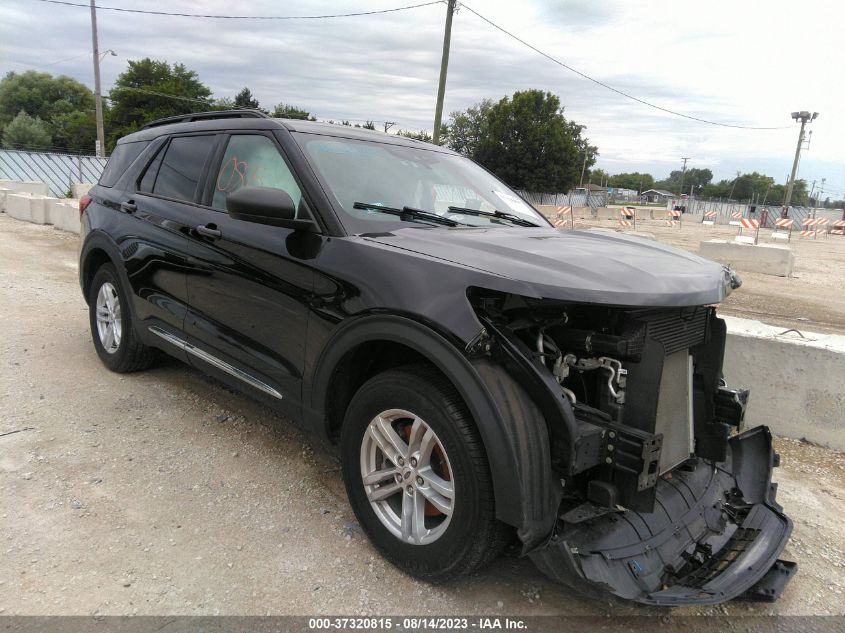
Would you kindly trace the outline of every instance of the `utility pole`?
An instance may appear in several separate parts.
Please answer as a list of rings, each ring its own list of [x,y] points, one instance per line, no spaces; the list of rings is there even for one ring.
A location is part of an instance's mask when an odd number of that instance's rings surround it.
[[[683,188],[685,173],[687,162],[691,158],[687,157],[682,157],[683,164],[681,181],[678,193],[679,197],[683,194]]]
[[[733,194],[735,187],[737,181],[740,176],[741,172],[737,171],[736,173],[736,177],[733,182],[732,186],[728,199],[731,200],[733,196]]]
[[[584,159],[583,161],[579,187],[583,187],[583,183],[585,174],[587,158],[588,158],[588,153],[586,148],[584,151]]]
[[[393,122],[385,121],[384,124],[384,132],[387,133],[391,127],[392,127],[397,123]]]
[[[452,22],[453,15],[455,11],[456,0],[448,0],[443,43],[441,64],[439,82],[432,141],[435,145],[439,144],[443,105],[445,94],[446,81],[449,57]]]
[[[90,0],[91,16],[92,40],[95,87],[95,109],[97,133],[97,139],[96,154],[99,158],[104,156],[104,135],[100,72],[100,59],[98,47],[98,43],[95,0]]]
[[[807,111],[791,112],[791,117],[796,121],[801,121],[801,126],[792,169],[784,201],[783,206],[788,208],[790,204],[794,187],[795,179],[804,137],[805,127],[807,123],[816,119],[818,115],[818,112],[811,113]]]

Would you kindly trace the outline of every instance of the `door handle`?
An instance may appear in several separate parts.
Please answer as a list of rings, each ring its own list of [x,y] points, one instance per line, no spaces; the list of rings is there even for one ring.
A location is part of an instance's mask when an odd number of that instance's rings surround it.
[[[137,211],[137,206],[132,199],[124,202],[120,204],[122,210],[126,212],[131,214]]]
[[[216,224],[210,224],[206,225],[200,225],[195,227],[195,231],[200,235],[210,238],[214,239],[218,239],[222,236],[222,232],[216,228]]]

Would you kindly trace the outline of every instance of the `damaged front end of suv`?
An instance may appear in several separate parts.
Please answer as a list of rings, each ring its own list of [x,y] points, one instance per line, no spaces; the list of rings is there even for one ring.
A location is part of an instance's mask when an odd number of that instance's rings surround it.
[[[772,469],[779,464],[766,426],[743,430],[748,391],[730,388],[723,379],[722,366],[727,328],[711,305],[630,308],[527,297],[473,287],[467,295],[484,329],[473,346],[482,348],[522,384],[548,424],[552,476],[561,481],[554,502],[558,508],[552,531],[541,542],[525,547],[532,560],[548,577],[593,595],[608,593],[624,599],[655,605],[712,604],[736,598],[775,600],[793,574],[796,564],[778,560],[793,527],[775,500],[776,485],[771,482]],[[723,294],[740,285],[739,278],[725,268]]]

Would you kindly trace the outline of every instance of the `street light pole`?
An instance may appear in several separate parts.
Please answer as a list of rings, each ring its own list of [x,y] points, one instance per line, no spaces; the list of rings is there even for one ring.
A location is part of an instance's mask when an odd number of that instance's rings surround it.
[[[451,36],[452,20],[455,9],[456,0],[448,0],[444,35],[442,53],[440,74],[432,140],[435,145],[439,144],[440,132],[448,66]]]
[[[90,0],[91,11],[92,41],[94,70],[95,86],[95,107],[97,134],[97,145],[95,149],[98,157],[104,157],[104,133],[100,73],[100,60],[98,44],[95,0]]]
[[[679,198],[683,193],[683,187],[684,181],[687,162],[691,158],[687,157],[683,157],[682,160],[683,161],[682,174],[679,190]]]
[[[801,120],[801,125],[794,159],[791,173],[783,205],[788,209],[793,194],[794,184],[802,146],[804,139],[805,127],[807,123],[817,118],[818,112],[811,113],[807,111],[791,112],[791,117],[797,121]]]

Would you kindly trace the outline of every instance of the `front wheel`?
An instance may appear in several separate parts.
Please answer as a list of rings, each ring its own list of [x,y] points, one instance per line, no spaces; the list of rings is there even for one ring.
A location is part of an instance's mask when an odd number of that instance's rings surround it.
[[[343,472],[348,496],[358,520],[377,548],[395,565],[416,576],[430,580],[441,580],[473,571],[494,558],[505,544],[508,533],[507,527],[496,519],[490,470],[480,438],[471,418],[455,389],[445,379],[426,367],[409,367],[387,371],[372,378],[359,389],[346,412],[342,435]]]

